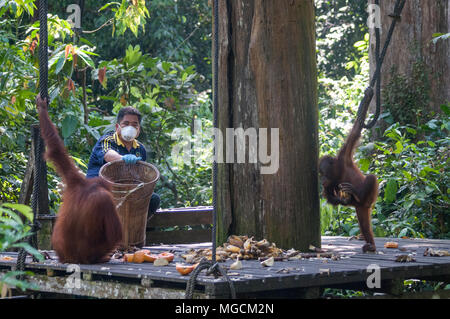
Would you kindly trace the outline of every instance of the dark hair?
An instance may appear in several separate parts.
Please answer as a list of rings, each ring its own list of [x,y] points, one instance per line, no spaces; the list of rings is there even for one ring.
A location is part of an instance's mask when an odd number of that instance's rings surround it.
[[[135,115],[139,118],[138,119],[140,125],[142,116],[140,112],[136,109],[132,107],[125,107],[121,109],[120,109],[117,115],[117,123],[120,123],[126,114],[127,115]]]

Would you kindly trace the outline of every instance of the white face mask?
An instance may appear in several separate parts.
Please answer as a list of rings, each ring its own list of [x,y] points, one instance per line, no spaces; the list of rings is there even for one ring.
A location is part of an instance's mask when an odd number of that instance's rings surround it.
[[[121,135],[124,140],[128,142],[134,141],[133,140],[136,138],[137,134],[137,129],[132,126],[127,126],[121,129]]]

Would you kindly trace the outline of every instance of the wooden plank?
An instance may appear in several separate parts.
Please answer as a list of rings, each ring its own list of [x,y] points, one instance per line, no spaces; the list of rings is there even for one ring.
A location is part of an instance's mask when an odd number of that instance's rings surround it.
[[[339,251],[344,257],[338,260],[312,258],[300,260],[276,261],[273,267],[265,268],[257,260],[243,261],[243,269],[227,271],[238,292],[242,297],[247,293],[255,296],[259,294],[274,295],[279,291],[288,289],[296,294],[299,289],[321,287],[330,287],[356,285],[362,289],[366,289],[366,280],[371,273],[367,273],[367,265],[372,264],[380,265],[383,287],[393,280],[414,279],[446,277],[450,276],[450,257],[425,257],[421,255],[426,247],[450,247],[450,241],[440,241],[398,240],[400,246],[408,246],[408,252],[401,252],[397,249],[390,249],[380,248],[378,254],[362,254],[360,249],[363,243],[359,241],[350,241],[346,238],[332,238],[323,242],[323,247],[331,248],[333,252]],[[184,251],[193,248],[208,248],[211,244],[207,242],[200,244],[172,245],[152,246],[146,247],[155,252],[162,251],[173,251],[177,253],[174,262],[165,267],[156,267],[152,264],[146,263],[142,264],[124,263],[120,261],[110,261],[109,263],[93,265],[79,265],[82,278],[89,278],[89,282],[118,281],[148,287],[170,288],[183,290],[190,276],[180,276],[175,267],[176,262],[184,262],[180,255]],[[208,276],[203,271],[199,276],[196,285],[196,289],[208,297],[229,297],[229,288],[225,278]],[[26,265],[28,269],[44,275],[49,270],[56,277],[66,278],[67,264],[60,264],[54,260],[47,260],[41,263],[32,263],[28,256]],[[400,253],[405,254],[415,250],[417,261],[412,263],[395,263],[395,256]],[[11,268],[15,266],[16,261],[4,261],[0,259],[0,267]],[[384,241],[394,241],[390,239],[377,239],[377,245],[382,248]],[[233,261],[229,260],[220,264],[224,269],[228,268]],[[5,255],[16,257],[18,253],[1,253]],[[141,285],[142,280],[150,282],[150,285]],[[165,232],[172,236],[174,232]]]
[[[158,208],[157,213],[174,212],[188,212],[192,211],[203,212],[208,212],[212,213],[213,211],[213,206],[196,206],[192,207],[185,207],[171,208],[159,209]]]
[[[53,293],[68,294],[87,297],[114,299],[180,299],[184,298],[185,293],[185,289],[164,288],[139,285],[121,282],[103,281],[99,281],[81,280],[72,286],[68,284],[67,277],[49,277],[44,275],[36,274],[28,279],[30,283],[35,285],[39,288],[29,290],[34,290]],[[205,295],[196,293],[193,298],[205,298]]]
[[[193,225],[201,225],[212,224],[212,215],[210,211],[199,211],[193,210],[191,211],[170,211],[158,212],[150,217],[147,224],[147,228],[166,227]]]
[[[165,231],[153,231],[147,232],[146,241],[146,245],[159,244],[163,243],[166,244],[178,244],[195,243],[199,243],[211,240],[212,233],[211,229],[196,229],[192,230],[187,230]]]
[[[29,205],[32,193],[33,183],[34,173],[33,175],[34,165],[34,143],[31,143],[31,150],[28,159],[24,176],[21,186],[18,202],[20,204],[22,204]]]

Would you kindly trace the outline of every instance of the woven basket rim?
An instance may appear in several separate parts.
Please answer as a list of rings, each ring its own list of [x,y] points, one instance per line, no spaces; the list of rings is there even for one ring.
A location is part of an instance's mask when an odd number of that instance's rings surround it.
[[[111,184],[114,185],[127,186],[125,185],[131,186],[136,184],[134,184],[116,183],[103,176],[102,172],[108,167],[118,163],[123,162],[124,161],[120,159],[115,161],[109,162],[101,167],[100,171],[99,172],[99,177],[100,177]],[[143,183],[146,184],[144,185],[155,183],[159,180],[160,176],[160,173],[156,166],[152,164],[143,161],[139,161],[135,164],[138,164],[148,166],[152,168],[156,173],[156,178],[151,181]]]

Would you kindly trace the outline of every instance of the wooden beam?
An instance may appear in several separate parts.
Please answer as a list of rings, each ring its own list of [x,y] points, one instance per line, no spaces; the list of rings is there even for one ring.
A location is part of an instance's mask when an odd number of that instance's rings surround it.
[[[80,279],[78,287],[68,288],[67,281],[65,276],[60,276],[50,277],[40,274],[36,274],[28,277],[29,283],[36,285],[30,290],[61,294],[66,294],[89,297],[112,299],[124,299],[128,298],[133,299],[183,299],[185,295],[185,290],[181,289],[161,288],[154,288],[138,285],[120,282],[88,280]],[[194,298],[198,299],[207,297],[203,294],[195,294]]]
[[[147,228],[162,227],[184,226],[189,225],[193,226],[198,225],[212,224],[212,213],[209,211],[165,211],[163,212],[158,212],[151,216],[147,224]]]
[[[147,232],[146,241],[146,246],[151,245],[164,243],[165,244],[178,244],[195,243],[199,243],[211,241],[211,229],[200,229],[198,230],[188,230],[166,231],[153,231]]]

